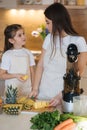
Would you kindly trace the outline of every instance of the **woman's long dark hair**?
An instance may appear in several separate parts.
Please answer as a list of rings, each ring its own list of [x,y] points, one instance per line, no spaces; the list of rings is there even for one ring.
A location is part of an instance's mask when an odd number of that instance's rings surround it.
[[[9,42],[10,37],[11,38],[15,38],[13,37],[17,34],[16,33],[19,29],[23,29],[23,27],[19,24],[11,24],[13,25],[9,25],[5,28],[4,32],[5,38],[4,51],[4,52],[12,48],[13,46],[13,44]]]
[[[55,36],[57,32],[58,34],[60,39],[60,43],[61,43],[62,33],[63,29],[67,34],[72,35],[74,36],[79,35],[74,29],[72,25],[71,19],[69,14],[66,8],[60,3],[55,3],[49,6],[45,9],[44,14],[48,19],[52,20],[52,27],[53,41],[53,42],[55,46],[55,41],[54,43],[55,40]]]

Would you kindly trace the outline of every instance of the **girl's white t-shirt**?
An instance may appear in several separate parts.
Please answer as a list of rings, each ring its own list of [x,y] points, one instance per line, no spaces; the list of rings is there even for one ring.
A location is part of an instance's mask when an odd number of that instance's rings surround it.
[[[8,71],[9,72],[11,64],[10,65],[11,62],[10,61],[11,59],[14,55],[18,57],[28,56],[29,58],[29,66],[31,66],[35,65],[34,57],[30,50],[26,49],[27,48],[23,48],[21,49],[17,49],[9,50],[4,53],[2,57],[2,60],[0,68]],[[19,60],[18,62],[21,64]]]
[[[29,95],[29,93],[31,90],[31,77],[30,70],[30,66],[34,66],[35,64],[34,58],[32,54],[28,49],[23,48],[21,49],[17,49],[9,50],[4,53],[2,57],[1,67],[0,68],[7,71],[8,73],[13,74],[26,74],[28,75],[28,79],[26,81],[22,82],[17,79],[18,78],[6,79],[5,82],[5,93],[7,90],[8,86],[12,85],[13,88],[16,88],[17,86],[18,90],[18,96],[24,95],[25,96]]]

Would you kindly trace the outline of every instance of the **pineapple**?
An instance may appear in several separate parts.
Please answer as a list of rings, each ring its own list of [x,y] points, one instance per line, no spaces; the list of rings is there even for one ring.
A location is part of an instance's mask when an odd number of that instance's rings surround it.
[[[12,88],[12,85],[8,86],[6,93],[6,103],[9,104],[15,104],[17,99],[17,88]]]
[[[47,101],[36,101],[34,104],[34,108],[37,109],[49,107],[49,102]]]
[[[3,107],[3,111],[7,114],[14,115],[18,115],[22,109],[22,105],[20,104],[5,104]]]

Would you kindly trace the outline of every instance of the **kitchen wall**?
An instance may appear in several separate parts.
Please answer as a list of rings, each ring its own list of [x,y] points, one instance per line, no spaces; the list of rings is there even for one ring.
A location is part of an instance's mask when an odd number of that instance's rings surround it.
[[[31,33],[32,31],[37,29],[41,24],[45,24],[44,16],[43,14],[43,10],[14,10],[0,9],[0,50],[3,49],[4,38],[4,34],[3,33],[6,26],[10,24],[17,23],[22,24],[24,26],[27,37],[26,47],[33,50],[41,50],[41,48],[43,41],[41,37],[36,38],[31,35]],[[81,35],[85,37],[87,41],[87,9],[76,9],[78,10],[72,9],[74,10],[70,9],[69,8],[69,13],[70,13],[73,24],[75,28],[80,34]],[[78,15],[78,19],[77,17]]]
[[[37,29],[41,24],[45,24],[44,16],[43,14],[43,10],[35,10],[37,11],[33,10],[12,10],[0,9],[0,49],[3,49],[4,38],[4,34],[3,33],[6,26],[10,24],[17,23],[22,24],[25,30],[25,31],[27,38],[26,46],[27,48],[37,50],[41,50],[42,43],[43,41],[41,37],[36,38],[31,35],[31,33],[32,31]]]

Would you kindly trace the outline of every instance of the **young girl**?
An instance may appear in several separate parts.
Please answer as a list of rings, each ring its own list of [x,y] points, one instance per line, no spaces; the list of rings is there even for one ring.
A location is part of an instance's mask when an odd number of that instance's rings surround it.
[[[4,79],[5,81],[5,93],[6,91],[8,86],[17,87],[18,89],[18,95],[21,96],[21,95],[28,96],[31,90],[34,80],[34,68],[35,64],[33,55],[32,54],[29,50],[24,48],[23,46],[25,45],[26,39],[26,38],[23,27],[21,25],[17,24],[13,24],[6,27],[4,32],[5,38],[4,53],[2,57],[2,60],[0,70],[0,79]]]
[[[32,95],[36,97],[36,95],[38,99],[49,100],[50,100],[50,105],[55,106],[59,103],[60,103],[62,97],[62,93],[61,93],[64,87],[63,78],[64,74],[66,73],[67,63],[67,58],[66,54],[68,46],[68,45],[72,43],[76,45],[78,49],[78,52],[80,52],[79,56],[78,54],[78,61],[77,63],[78,71],[80,75],[81,76],[84,70],[86,63],[86,59],[85,59],[87,52],[87,47],[85,39],[81,36],[78,35],[78,34],[73,28],[69,14],[67,10],[62,4],[58,3],[55,3],[46,8],[44,14],[45,14],[46,26],[50,33],[51,34],[48,34],[43,44],[41,57],[39,61],[37,66],[35,80],[32,92],[31,92],[30,96],[32,96]]]

